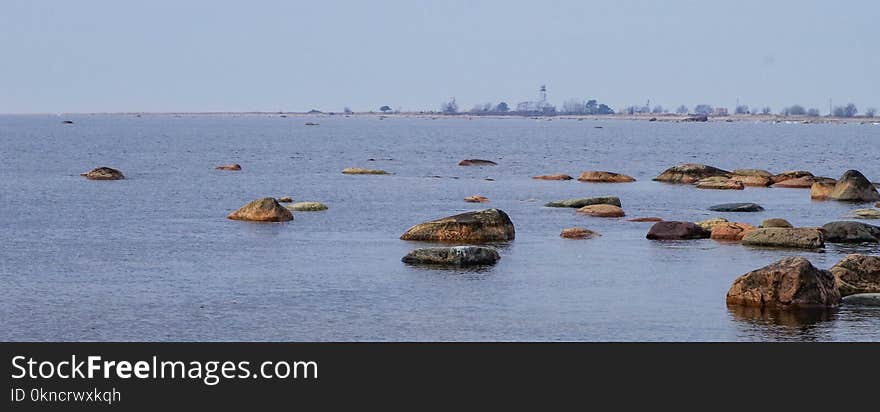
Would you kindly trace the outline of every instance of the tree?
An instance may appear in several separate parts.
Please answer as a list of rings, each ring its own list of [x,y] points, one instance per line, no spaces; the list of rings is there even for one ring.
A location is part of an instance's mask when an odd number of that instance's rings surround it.
[[[605,104],[600,104],[597,109],[596,114],[606,115],[610,114],[614,114],[614,110],[610,107]]]
[[[593,99],[586,101],[585,108],[586,115],[587,114],[597,114],[598,112],[598,105],[597,100]]]
[[[748,114],[750,113],[749,109],[747,105],[740,105],[735,108],[735,114],[739,115],[743,115]]]
[[[807,110],[807,116],[812,117],[819,117],[820,115],[820,113],[818,109],[814,108],[809,108],[811,109]]]
[[[877,110],[877,109],[872,107],[865,110],[865,116],[871,118],[875,117]]]
[[[661,105],[657,105],[652,109],[652,113],[655,114],[661,114],[666,112],[664,108]]]
[[[838,117],[854,117],[858,112],[858,111],[855,105],[850,103],[843,107],[839,106],[835,107],[832,112],[833,116]]]
[[[509,111],[510,110],[509,105],[505,102],[501,102],[495,107],[495,111],[501,113],[505,113]]]
[[[455,100],[455,98],[452,98],[449,102],[445,103],[441,106],[441,111],[445,114],[456,114],[458,111],[458,106]]]
[[[384,113],[388,113],[388,112],[392,111],[391,107],[387,105],[384,105],[380,107],[379,110]]]
[[[346,106],[347,107],[344,107],[343,111],[345,114],[349,114],[353,113],[352,109],[350,107]]]
[[[684,105],[680,105],[676,110],[676,113],[681,114],[687,114],[689,111],[688,107]]]
[[[709,115],[713,113],[714,110],[712,106],[707,104],[700,104],[695,107],[694,112],[697,114],[705,115]]]
[[[761,114],[765,115],[769,115],[771,113],[772,109],[769,107],[765,107],[761,109]]]
[[[786,116],[801,116],[806,114],[806,111],[803,106],[802,106],[796,104],[788,107],[783,108],[780,114]]]

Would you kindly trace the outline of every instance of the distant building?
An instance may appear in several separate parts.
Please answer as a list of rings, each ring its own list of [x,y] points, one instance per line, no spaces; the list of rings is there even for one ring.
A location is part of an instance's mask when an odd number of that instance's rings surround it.
[[[519,102],[516,107],[516,111],[523,114],[544,115],[556,115],[556,108],[547,102],[547,89],[545,85],[542,85],[539,90],[539,97],[537,101],[531,101]]]
[[[713,115],[716,116],[729,116],[728,109],[726,108],[717,107],[719,108],[715,108]]]

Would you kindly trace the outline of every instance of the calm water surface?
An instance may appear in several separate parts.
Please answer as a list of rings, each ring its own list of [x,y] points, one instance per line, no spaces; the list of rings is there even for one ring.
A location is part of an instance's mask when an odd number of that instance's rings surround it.
[[[605,195],[619,196],[629,217],[658,216],[668,220],[700,220],[720,215],[706,209],[716,203],[746,201],[761,203],[766,212],[723,216],[753,224],[778,216],[800,226],[822,225],[864,205],[811,201],[807,189],[748,188],[743,191],[711,191],[650,181],[663,169],[682,162],[700,162],[724,168],[804,169],[833,178],[852,167],[880,181],[880,126],[725,123],[694,124],[588,120],[346,118],[342,117],[87,115],[67,117],[76,124],[61,124],[62,117],[48,116],[0,116],[0,340],[270,340],[274,341],[357,340],[776,341],[880,341],[880,310],[844,307],[836,311],[779,313],[727,309],[724,296],[735,277],[786,256],[801,255],[825,269],[849,253],[880,254],[880,247],[829,245],[825,253],[758,249],[712,241],[653,242],[643,238],[651,224],[579,216],[571,209],[542,208],[544,202],[566,198]],[[423,221],[484,207],[461,201],[473,193],[489,197],[491,206],[507,211],[516,225],[517,239],[501,247],[502,261],[483,270],[438,270],[405,266],[399,259],[418,244],[397,239],[409,226]],[[226,220],[226,214],[257,197],[284,196],[329,204],[328,212],[298,212],[290,223],[262,224]],[[530,175],[598,170],[618,171],[638,178],[637,183],[615,185],[531,180]],[[120,168],[128,180],[95,182],[78,175],[98,165]],[[603,235],[585,242],[560,239],[560,230],[583,225]],[[346,176],[339,170],[353,166],[386,169],[391,176]],[[468,168],[456,166],[461,158],[493,158],[500,166]],[[214,166],[240,162],[243,172],[213,171]]]

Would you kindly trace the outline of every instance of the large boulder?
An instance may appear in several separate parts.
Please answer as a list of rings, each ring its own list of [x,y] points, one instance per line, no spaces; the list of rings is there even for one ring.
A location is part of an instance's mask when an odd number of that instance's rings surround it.
[[[828,182],[830,181],[815,181],[811,186],[811,198],[813,199],[822,200],[827,199],[830,194],[833,190],[836,185],[836,181]]]
[[[453,247],[443,247],[415,249],[402,258],[402,262],[417,265],[434,265],[463,267],[468,266],[491,265],[495,264],[500,258],[499,253],[493,248],[477,246],[455,246]]]
[[[494,166],[498,164],[493,161],[481,159],[466,159],[459,162],[458,166]]]
[[[595,237],[601,235],[586,228],[578,227],[574,227],[572,228],[566,228],[560,233],[560,237],[571,239],[587,239]]]
[[[544,180],[560,181],[567,180],[572,180],[573,178],[574,177],[564,174],[553,174],[549,175],[545,175],[535,176],[531,179]]]
[[[861,173],[855,170],[849,170],[844,173],[828,196],[829,199],[844,201],[869,202],[880,200],[880,194],[871,182]]]
[[[843,221],[829,222],[822,227],[825,232],[826,241],[833,243],[880,243],[880,227],[859,222]]]
[[[595,205],[590,205],[577,209],[577,213],[583,214],[596,217],[621,217],[625,216],[624,210],[618,206],[605,204],[597,204]]]
[[[665,221],[656,223],[650,228],[646,236],[647,239],[656,240],[675,240],[698,239],[704,239],[709,237],[711,233],[692,222]]]
[[[752,186],[763,187],[768,186],[773,183],[772,179],[773,175],[769,171],[758,169],[736,169],[732,171],[731,180],[738,182],[746,186]]]
[[[603,196],[605,197],[582,198],[569,199],[547,203],[544,207],[558,207],[581,208],[585,206],[601,204],[606,204],[621,207],[621,203],[619,198],[615,196]]]
[[[838,288],[842,296],[845,296],[862,293],[880,293],[880,257],[876,256],[869,256],[857,254],[852,254],[847,256],[830,269],[836,280]]]
[[[777,218],[770,218],[772,219],[767,219],[763,221],[759,226],[759,228],[793,228],[793,225],[785,219]]]
[[[679,165],[669,168],[653,179],[655,181],[690,184],[709,177],[718,176],[730,177],[731,173],[721,169],[706,165],[689,163]]]
[[[125,178],[121,171],[112,168],[106,167],[98,167],[88,172],[80,174],[90,180],[120,180]]]
[[[726,241],[741,241],[747,232],[757,229],[753,226],[745,223],[733,222],[716,225],[711,231],[710,238],[715,240]]]
[[[765,209],[758,204],[752,203],[728,203],[726,204],[721,204],[712,206],[708,209],[712,211],[723,212],[757,212],[762,211]]]
[[[823,231],[817,228],[761,228],[749,231],[741,238],[744,245],[763,247],[794,248],[805,249],[815,249],[824,248],[824,238]]]
[[[515,236],[514,226],[508,215],[504,211],[497,209],[476,210],[415,225],[406,231],[399,239],[406,240],[475,243],[513,240]]]
[[[384,175],[389,173],[383,170],[360,168],[353,167],[351,168],[346,168],[342,170],[342,174],[363,175]]]
[[[788,257],[765,267],[746,273],[735,280],[729,290],[726,298],[727,304],[788,309],[816,307],[837,307],[842,299],[836,287],[834,278],[831,272],[814,267],[808,260],[800,257]]]
[[[616,183],[632,182],[636,180],[628,175],[605,171],[584,171],[578,178],[578,180],[584,182],[593,182]]]
[[[293,215],[290,211],[279,204],[275,198],[267,197],[266,198],[258,199],[251,202],[228,215],[228,219],[237,220],[267,222],[281,222],[293,220]]]
[[[745,186],[741,182],[722,176],[715,176],[713,177],[705,178],[698,181],[697,180],[696,187],[700,189],[732,190],[743,190]]]

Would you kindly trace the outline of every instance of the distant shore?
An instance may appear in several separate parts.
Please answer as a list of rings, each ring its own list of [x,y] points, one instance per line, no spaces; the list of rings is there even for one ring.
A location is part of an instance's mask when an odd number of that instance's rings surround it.
[[[328,112],[313,113],[295,112],[258,112],[105,112],[83,113],[55,113],[5,114],[1,115],[44,115],[71,116],[98,115],[133,116],[257,116],[306,118],[327,117],[366,117],[387,118],[464,119],[468,120],[484,118],[493,119],[530,119],[550,121],[555,120],[618,120],[672,122],[688,122],[698,115],[668,114],[614,114],[604,115],[574,114],[542,115],[510,114],[506,115],[490,114],[485,115],[466,113],[448,114],[421,112],[399,112],[393,113],[371,112],[354,112],[350,113]],[[708,116],[707,122],[749,122],[772,123],[834,124],[880,124],[880,117],[832,117],[788,116],[767,114],[769,115],[744,115]]]

